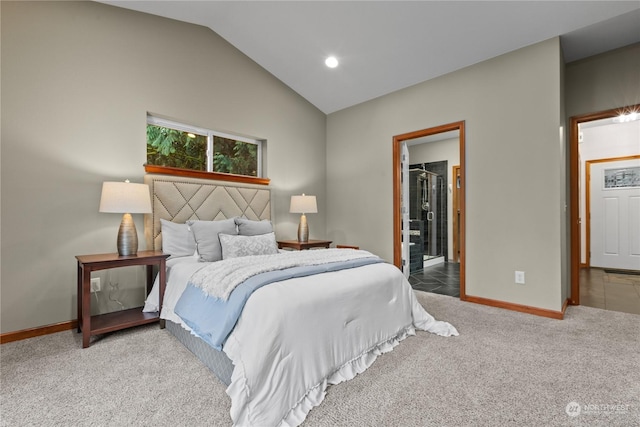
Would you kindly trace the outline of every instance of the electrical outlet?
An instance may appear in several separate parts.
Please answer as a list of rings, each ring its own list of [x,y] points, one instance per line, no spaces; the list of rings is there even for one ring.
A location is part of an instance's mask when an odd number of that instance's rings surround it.
[[[90,282],[91,288],[91,292],[97,292],[101,290],[100,278],[99,277],[97,278],[92,278]]]
[[[522,271],[515,271],[515,283],[518,284],[525,284],[525,273]]]

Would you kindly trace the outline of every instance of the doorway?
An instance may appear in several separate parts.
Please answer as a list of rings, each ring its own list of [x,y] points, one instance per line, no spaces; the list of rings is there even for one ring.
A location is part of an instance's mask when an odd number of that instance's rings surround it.
[[[640,154],[616,158],[608,158],[585,161],[585,189],[586,229],[584,246],[587,255],[586,267],[600,267],[604,269],[636,271],[640,274]],[[638,150],[640,153],[640,139],[638,139]],[[638,128],[638,138],[640,138],[640,128]]]
[[[610,268],[598,261],[592,264],[592,242],[602,250],[601,245],[605,244],[626,250],[639,251],[621,241],[637,231],[628,228],[622,235],[607,233],[606,227],[612,225],[612,221],[601,221],[596,231],[592,230],[593,210],[606,209],[608,215],[618,210],[616,198],[611,197],[617,190],[613,188],[605,190],[606,195],[600,190],[606,187],[607,174],[615,173],[615,161],[630,158],[638,158],[637,130],[631,130],[630,142],[626,148],[623,144],[612,144],[620,138],[618,129],[625,129],[629,132],[630,126],[638,126],[638,122],[631,123],[640,109],[640,104],[570,118],[570,152],[569,161],[571,256],[571,291],[569,302],[573,305],[584,305],[611,310],[631,312],[640,314],[640,271]],[[608,133],[605,141],[590,147],[590,137],[596,129],[600,132],[617,130],[613,139]],[[593,206],[595,197],[602,206]],[[597,241],[606,235],[607,242]],[[592,192],[597,184],[598,189],[596,193]],[[594,172],[597,176],[588,179]],[[594,241],[594,232],[599,234]]]
[[[458,122],[398,135],[393,138],[394,252],[394,264],[409,277],[412,269],[434,269],[434,281],[436,274],[444,287],[442,293],[462,298],[465,296],[464,212],[464,152],[465,142],[464,121]],[[416,161],[409,154],[410,146],[417,146],[454,137],[458,139],[457,153],[459,162],[446,162],[447,166],[437,165],[423,159]],[[438,207],[444,204],[448,205],[446,218],[436,222]],[[441,239],[443,232],[443,223],[448,228],[446,243]],[[411,217],[410,199],[415,199],[414,218]],[[420,248],[429,247],[431,252],[426,255],[429,259],[425,262],[424,253]],[[457,282],[455,293],[451,288],[452,281]],[[412,198],[410,186],[413,182],[415,188]],[[432,244],[427,246],[424,242],[433,240]],[[452,199],[455,194],[455,206]],[[412,183],[411,173],[415,178]]]

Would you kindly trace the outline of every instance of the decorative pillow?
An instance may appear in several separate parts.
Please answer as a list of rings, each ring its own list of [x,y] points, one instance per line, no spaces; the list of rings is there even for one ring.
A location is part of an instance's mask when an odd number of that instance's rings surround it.
[[[223,259],[235,258],[252,255],[260,255],[275,254],[279,253],[274,232],[271,233],[249,236],[220,234],[219,237],[222,249]]]
[[[200,261],[207,261],[209,262],[223,260],[222,251],[218,235],[221,233],[232,235],[237,235],[236,225],[233,218],[230,219],[214,221],[200,221],[198,220],[189,222],[194,235],[200,257]]]
[[[235,222],[238,227],[238,234],[245,236],[252,236],[271,233],[273,229],[271,221],[267,220],[258,221],[246,219],[247,218],[236,217]]]
[[[190,226],[189,224],[176,223],[162,219],[160,218],[162,238],[162,250],[163,252],[171,255],[170,258],[178,257],[193,256],[196,251],[196,242]]]

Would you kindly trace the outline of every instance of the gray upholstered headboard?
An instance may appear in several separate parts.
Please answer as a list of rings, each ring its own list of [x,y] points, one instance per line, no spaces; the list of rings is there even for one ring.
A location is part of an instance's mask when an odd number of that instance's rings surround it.
[[[189,220],[219,220],[242,216],[254,220],[271,219],[270,190],[267,186],[163,175],[146,174],[143,181],[150,186],[153,213],[144,216],[145,237],[148,250],[162,250],[162,241],[160,219],[179,223],[183,223]]]

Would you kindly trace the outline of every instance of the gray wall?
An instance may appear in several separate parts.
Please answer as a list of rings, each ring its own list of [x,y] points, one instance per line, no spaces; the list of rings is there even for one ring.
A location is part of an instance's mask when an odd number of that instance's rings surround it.
[[[327,193],[329,197],[327,232],[331,239],[357,244],[389,260],[393,259],[392,162],[392,137],[396,135],[462,120],[466,121],[466,289],[470,295],[558,311],[562,306],[562,264],[568,261],[561,244],[564,217],[564,140],[560,137],[561,115],[561,57],[559,40],[555,38],[329,115],[327,121]],[[514,270],[526,271],[525,286],[514,284]]]
[[[331,238],[336,243],[356,244],[392,260],[392,136],[465,119],[467,128],[467,294],[559,311],[567,292],[565,164],[566,149],[558,130],[563,123],[562,94],[566,93],[566,117],[640,102],[640,44],[566,65],[565,81],[558,39],[549,40],[330,115],[326,116],[207,28],[90,2],[0,2],[0,6],[2,43],[1,156],[1,332],[8,332],[75,319],[75,254],[114,252],[119,216],[97,213],[102,181],[126,179],[141,183],[145,158],[145,120],[147,111],[200,126],[267,139],[266,175],[272,180],[274,219],[278,238],[295,238],[298,216],[287,213],[290,194],[317,194],[320,213],[308,216],[312,238]],[[513,270],[525,270],[526,286],[513,285]],[[142,243],[142,217],[135,217]]]
[[[110,180],[142,181],[146,156],[146,115],[148,111],[203,127],[267,139],[267,175],[271,180],[277,238],[295,238],[299,216],[288,213],[290,195],[304,193],[317,195],[320,213],[309,216],[311,237],[324,238],[327,201],[325,191],[325,142],[326,116],[209,29],[93,2],[1,2],[2,117],[1,206],[1,331],[8,332],[76,319],[76,254],[114,252],[119,215],[97,213],[102,181]],[[135,217],[141,244],[144,248],[142,214]]]
[[[573,62],[566,65],[566,116],[570,117],[602,111],[629,105],[640,104],[640,43],[577,61]]]

